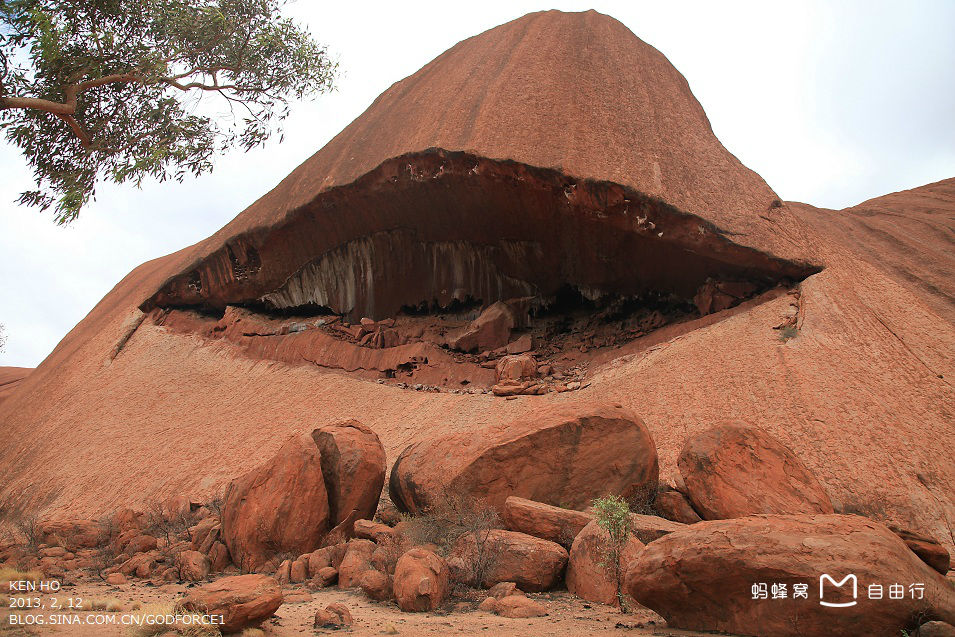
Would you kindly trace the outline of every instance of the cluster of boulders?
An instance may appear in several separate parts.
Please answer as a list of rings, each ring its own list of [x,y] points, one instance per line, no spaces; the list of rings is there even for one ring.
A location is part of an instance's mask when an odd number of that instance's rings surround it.
[[[361,346],[379,349],[394,347],[400,344],[401,340],[400,334],[395,328],[396,320],[392,318],[376,321],[368,317],[361,318],[359,322],[354,324],[343,322],[337,317],[332,317],[325,322],[333,329]]]
[[[687,440],[678,461],[679,477],[675,485],[658,487],[658,457],[650,432],[636,415],[619,405],[595,405],[582,409],[552,407],[528,418],[479,431],[433,438],[408,446],[390,471],[390,498],[403,515],[378,506],[385,473],[385,453],[375,433],[355,420],[327,426],[288,441],[272,459],[230,484],[219,516],[213,507],[178,501],[165,508],[195,522],[184,531],[158,527],[149,514],[122,510],[107,525],[88,521],[48,522],[38,526],[40,566],[48,572],[90,563],[109,546],[110,563],[100,571],[113,584],[132,576],[198,582],[217,572],[255,571],[195,587],[186,600],[186,607],[224,613],[230,630],[260,622],[279,608],[284,584],[360,589],[372,600],[394,604],[406,612],[433,611],[446,605],[457,586],[488,590],[479,608],[508,618],[546,615],[547,607],[526,595],[563,587],[583,599],[610,605],[631,599],[661,614],[671,627],[749,635],[896,634],[929,619],[955,622],[955,592],[944,576],[951,564],[947,549],[926,535],[853,515],[836,515],[823,485],[787,447],[764,431],[736,422],[722,423]],[[457,529],[444,545],[422,540],[413,532],[415,521],[428,518],[449,494],[464,494],[490,511],[499,524]],[[629,530],[612,569],[608,564],[609,533],[590,505],[596,497],[616,493],[646,509],[646,493],[655,493],[654,515],[630,513]],[[822,574],[838,581],[851,574],[859,588],[902,584],[919,590],[881,599],[861,594],[845,600],[846,588],[830,592],[837,600],[855,602],[835,613],[821,603]],[[353,622],[348,608],[334,604],[316,611],[315,627],[343,627]],[[759,595],[759,585],[774,586],[772,594]]]
[[[679,489],[658,494],[656,509],[687,525],[647,545],[627,566],[625,589],[634,599],[664,616],[672,627],[753,635],[771,634],[784,636],[837,634],[898,635],[900,630],[917,628],[919,621],[939,617],[951,623],[955,618],[955,592],[944,576],[950,565],[949,554],[938,542],[924,535],[853,515],[834,515],[831,499],[814,475],[788,448],[765,432],[742,423],[726,422],[688,439],[677,461],[682,480]],[[817,591],[822,595],[823,575],[831,575],[838,581],[851,574],[864,593],[840,600],[847,605],[835,614],[814,595],[813,602],[793,591]],[[891,585],[905,591],[890,598],[867,593],[870,586],[877,591],[888,591]],[[775,587],[764,595],[760,593],[759,585]]]

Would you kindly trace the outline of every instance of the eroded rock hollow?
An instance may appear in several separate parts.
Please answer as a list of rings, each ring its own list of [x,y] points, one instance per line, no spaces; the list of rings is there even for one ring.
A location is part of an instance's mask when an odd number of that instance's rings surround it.
[[[395,378],[405,374],[413,384],[489,387],[503,380],[514,385],[503,392],[529,393],[540,361],[537,357],[516,365],[494,363],[495,356],[467,361],[451,352],[514,354],[551,348],[553,354],[616,346],[671,323],[724,310],[771,288],[800,280],[819,268],[783,259],[734,242],[730,234],[703,218],[683,212],[661,200],[612,182],[576,179],[554,169],[538,168],[512,161],[497,161],[466,153],[433,149],[388,160],[352,184],[327,190],[278,224],[238,235],[191,268],[167,281],[141,309],[186,311],[190,316],[160,319],[187,331],[237,340],[254,356]],[[299,334],[282,344],[249,338]],[[440,374],[415,373],[425,364],[440,367]]]
[[[454,303],[484,303],[525,296],[551,297],[568,285],[590,300],[611,296],[665,295],[691,302],[708,280],[732,283],[749,292],[781,281],[799,280],[816,270],[736,244],[716,225],[621,185],[573,178],[558,171],[435,149],[391,159],[351,185],[329,190],[291,216],[283,225],[239,235],[190,271],[170,279],[142,308],[196,306],[214,310],[241,303],[282,311],[320,307],[355,321],[363,317],[385,319],[406,308],[449,308]]]

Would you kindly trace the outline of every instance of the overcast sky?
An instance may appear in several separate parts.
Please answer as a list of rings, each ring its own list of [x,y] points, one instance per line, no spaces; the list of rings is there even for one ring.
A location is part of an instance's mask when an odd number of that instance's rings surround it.
[[[213,233],[339,132],[392,83],[412,73],[458,41],[532,11],[553,8],[572,10],[594,9],[613,16],[666,55],[685,76],[723,144],[745,164],[762,175],[783,198],[839,209],[880,195],[955,176],[955,2],[652,2],[403,2],[314,2],[301,0],[288,9],[339,57],[342,73],[337,92],[297,106],[286,127],[285,143],[220,158],[214,173],[182,184],[148,184],[141,189],[103,185],[94,201],[68,229],[54,226],[51,215],[13,204],[18,193],[31,187],[31,175],[17,151],[0,141],[0,321],[9,338],[0,365],[36,366],[77,322],[132,268],[147,260],[180,249]]]

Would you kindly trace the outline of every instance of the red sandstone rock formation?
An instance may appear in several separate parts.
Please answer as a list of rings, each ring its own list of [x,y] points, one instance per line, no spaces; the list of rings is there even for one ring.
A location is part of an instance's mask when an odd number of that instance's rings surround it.
[[[876,507],[889,519],[951,544],[947,530],[955,516],[955,461],[950,406],[955,400],[955,332],[949,311],[955,254],[947,228],[955,215],[955,179],[837,212],[787,202],[774,207],[775,192],[720,145],[685,80],[660,54],[607,15],[548,12],[526,16],[458,44],[413,76],[395,84],[346,130],[221,231],[195,246],[142,265],[126,276],[0,404],[0,498],[57,518],[98,518],[117,509],[184,494],[209,500],[232,479],[272,456],[291,434],[308,434],[316,422],[360,417],[378,435],[391,459],[410,444],[440,436],[479,433],[552,407],[617,402],[641,415],[654,436],[664,477],[676,479],[676,458],[686,439],[727,417],[742,418],[771,434],[799,457],[840,507]],[[462,265],[460,293],[485,303],[569,285],[585,292],[671,291],[691,300],[706,281],[772,283],[806,276],[791,293],[774,289],[732,308],[659,329],[593,359],[587,388],[505,401],[482,396],[411,392],[367,382],[360,372],[414,363],[443,380],[453,368],[421,343],[380,350],[303,333],[214,339],[175,328],[167,303],[189,303],[216,311],[237,300],[286,305],[310,297],[351,313],[350,321],[387,315],[392,308],[429,299],[450,303],[458,290],[455,269],[437,263]],[[360,258],[372,258],[371,274],[339,281],[327,274]],[[796,332],[784,341],[773,327],[785,324]]]
[[[422,548],[413,548],[399,558],[395,570],[393,588],[395,598],[401,610],[408,612],[434,611],[444,602],[450,592],[450,572],[444,560],[433,552]]]
[[[321,427],[313,432],[312,436],[320,452],[322,473],[324,477],[329,500],[329,524],[333,527],[331,531],[345,537],[351,536],[353,526],[356,520],[372,517],[376,510],[383,485],[386,468],[385,452],[377,435],[362,423],[354,420]]]
[[[694,510],[684,494],[672,489],[659,492],[654,501],[654,506],[661,516],[667,519],[685,524],[691,524],[701,521],[699,514]]]
[[[350,536],[355,519],[374,515],[384,480],[385,462],[384,452],[377,436],[356,420],[318,428],[310,436],[293,436],[270,461],[232,481],[227,489],[223,505],[222,535],[235,563],[244,569],[253,570],[263,567],[275,554],[287,552],[297,555],[315,550],[331,532],[338,538]]]
[[[327,492],[322,470],[320,453],[311,439],[297,436],[289,440],[272,460],[232,482],[225,495],[222,524],[224,538],[235,563],[245,570],[254,570],[261,567],[277,552],[303,553],[316,549],[329,530],[329,512]]]
[[[785,514],[812,513],[833,513],[833,508],[828,496],[816,478],[792,452],[765,432],[742,423],[729,422],[719,425],[688,440],[680,456],[678,463],[686,488],[686,493],[694,508],[705,519],[727,519],[762,513]]]
[[[392,468],[390,490],[391,499],[401,510],[420,513],[446,493],[467,492],[503,512],[505,500],[512,495],[581,509],[589,505],[592,499],[608,493],[616,493],[627,497],[638,492],[656,490],[658,469],[654,443],[642,421],[627,409],[606,405],[593,405],[584,409],[552,408],[538,412],[531,417],[479,431],[422,440],[403,451]]]
[[[192,589],[183,602],[183,607],[188,610],[223,616],[223,622],[219,627],[224,632],[236,632],[248,626],[255,626],[274,614],[281,605],[283,600],[282,590],[273,577],[252,574],[222,578],[210,583]]]
[[[17,388],[22,381],[32,370],[32,368],[10,367],[0,367],[0,403]]]
[[[585,600],[614,605],[618,604],[617,589],[618,583],[615,578],[615,567],[608,556],[610,539],[607,531],[600,527],[596,521],[591,521],[574,539],[569,555],[566,576],[567,590]],[[624,576],[643,550],[644,544],[632,534],[620,552],[620,584],[622,589]]]
[[[895,637],[925,610],[949,622],[955,620],[955,593],[947,580],[924,563],[886,526],[857,516],[825,515],[761,515],[728,520],[700,522],[648,544],[627,573],[627,591],[639,602],[664,616],[671,627],[707,631],[722,631],[743,635],[772,635],[782,637],[841,634]],[[752,593],[759,583],[786,585],[787,598],[772,598],[771,588],[766,599]],[[855,597],[851,581],[836,589],[826,581],[820,598],[821,575],[830,574],[837,583],[850,574],[856,577]],[[901,582],[904,592],[903,599],[889,599],[889,586]],[[870,598],[869,585],[882,585],[882,599]],[[807,586],[807,598],[794,596],[796,584]],[[923,584],[922,600],[908,588],[914,584]],[[823,606],[819,601],[848,604],[840,609]]]

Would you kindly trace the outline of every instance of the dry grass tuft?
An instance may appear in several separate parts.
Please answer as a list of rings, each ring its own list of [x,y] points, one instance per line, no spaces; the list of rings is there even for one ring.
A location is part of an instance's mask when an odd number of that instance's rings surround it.
[[[36,570],[22,571],[12,568],[7,567],[5,568],[0,568],[0,582],[6,583],[12,581],[27,581],[38,582],[44,579],[42,572]],[[9,586],[3,586],[5,591]]]

